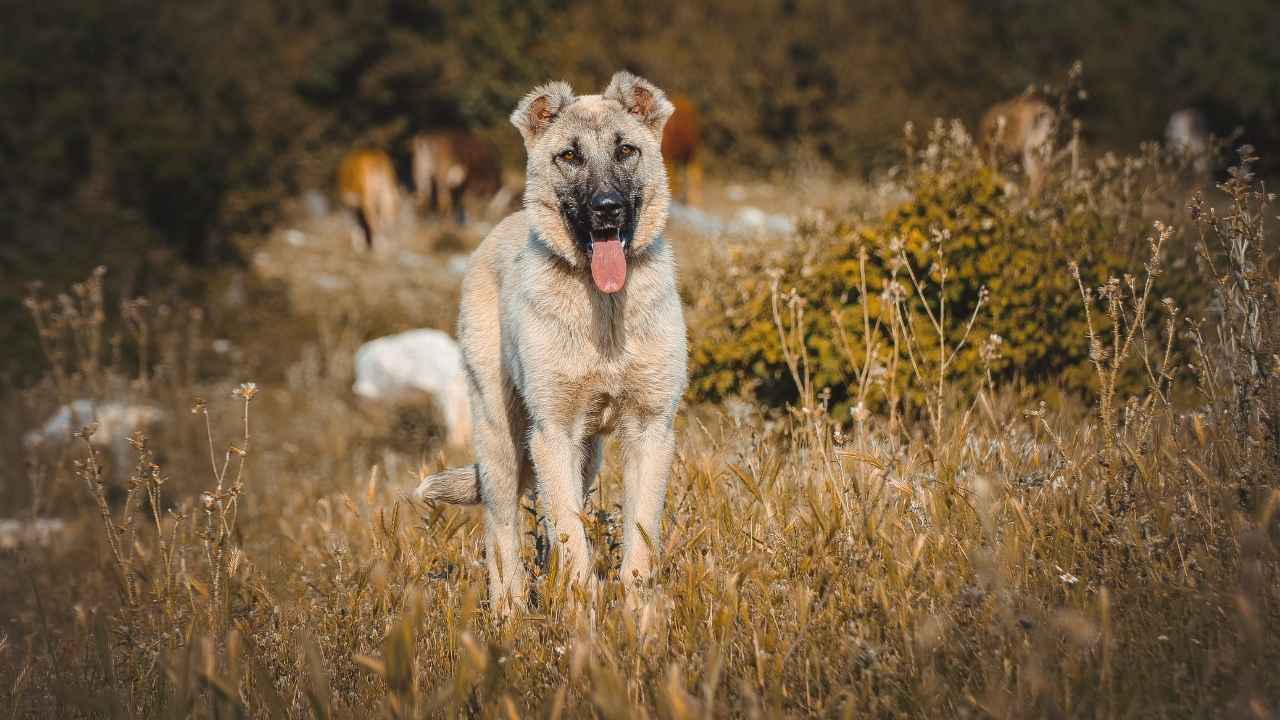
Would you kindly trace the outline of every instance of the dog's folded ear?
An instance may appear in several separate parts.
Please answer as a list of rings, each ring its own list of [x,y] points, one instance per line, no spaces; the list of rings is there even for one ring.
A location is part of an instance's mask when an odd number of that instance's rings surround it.
[[[532,144],[551,124],[562,110],[576,99],[568,83],[556,80],[534,88],[520,101],[510,117],[510,121],[520,132],[527,146]]]
[[[608,86],[602,94],[605,99],[617,101],[629,112],[637,117],[657,135],[661,136],[665,124],[675,109],[662,90],[650,82],[627,71],[619,71],[613,77]]]

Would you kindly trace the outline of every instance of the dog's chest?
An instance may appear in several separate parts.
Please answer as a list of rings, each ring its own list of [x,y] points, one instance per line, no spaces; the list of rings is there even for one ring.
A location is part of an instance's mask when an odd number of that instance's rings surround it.
[[[587,304],[562,308],[560,313],[539,316],[543,321],[534,332],[524,332],[519,364],[524,368],[523,379],[525,396],[566,422],[585,421],[587,425],[607,429],[619,414],[644,413],[664,400],[656,398],[677,374],[681,358],[679,342],[667,337],[668,326],[680,329],[678,316],[673,323],[652,308],[644,308],[634,303],[617,303],[612,307]]]
[[[614,403],[616,399],[633,392],[635,384],[641,380],[639,366],[642,356],[633,345],[639,338],[627,335],[617,324],[597,326],[590,332],[583,332],[582,325],[566,327],[564,331],[551,336],[557,339],[544,345],[539,353],[544,359],[543,364],[549,375],[559,376],[559,384],[574,389],[573,396],[581,403],[593,406],[601,406]]]

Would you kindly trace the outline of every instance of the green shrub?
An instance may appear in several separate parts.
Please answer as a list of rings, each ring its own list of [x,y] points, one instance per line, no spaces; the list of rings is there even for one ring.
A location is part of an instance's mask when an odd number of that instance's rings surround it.
[[[1117,269],[1127,267],[1147,232],[1143,198],[1125,190],[1144,174],[1160,174],[1158,158],[1106,159],[1088,171],[1059,168],[1056,185],[1032,200],[981,160],[963,133],[939,127],[906,182],[911,198],[870,226],[809,227],[782,249],[737,251],[732,289],[722,296],[707,290],[695,326],[691,357],[693,398],[713,400],[738,393],[777,407],[801,397],[787,364],[779,326],[803,339],[811,387],[816,393],[828,389],[833,410],[843,414],[855,397],[879,404],[898,396],[909,404],[934,385],[940,371],[939,336],[930,317],[944,320],[948,382],[968,387],[986,378],[1056,383],[1071,391],[1087,390],[1094,379],[1088,360],[1084,307],[1069,263],[1077,262],[1085,286],[1099,286]],[[895,297],[902,321],[894,324]],[[871,367],[862,373],[870,347]]]

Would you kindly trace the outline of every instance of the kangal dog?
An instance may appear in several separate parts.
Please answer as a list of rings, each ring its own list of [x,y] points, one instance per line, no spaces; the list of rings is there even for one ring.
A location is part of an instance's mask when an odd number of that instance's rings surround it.
[[[622,576],[629,590],[651,579],[674,448],[673,421],[686,384],[687,344],[672,249],[663,235],[670,198],[660,147],[663,129],[674,108],[658,87],[627,72],[618,72],[601,95],[575,96],[567,83],[553,82],[534,89],[518,105],[510,119],[523,135],[528,157],[524,210],[506,218],[486,238],[470,260],[463,284],[459,331],[471,397],[475,464],[428,476],[415,491],[417,499],[483,505],[491,606],[505,612],[525,605],[526,580],[518,549],[521,541],[519,495],[535,487],[547,533],[575,582],[593,581],[591,552],[582,519],[584,497],[601,466],[604,434],[616,431],[621,443],[624,479]]]

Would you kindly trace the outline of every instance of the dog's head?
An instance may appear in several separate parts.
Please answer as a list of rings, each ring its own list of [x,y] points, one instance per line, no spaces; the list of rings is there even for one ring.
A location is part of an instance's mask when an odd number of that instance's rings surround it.
[[[577,269],[588,267],[601,292],[615,293],[625,285],[627,259],[639,257],[664,229],[670,197],[667,178],[660,151],[663,128],[674,109],[660,88],[625,71],[616,74],[602,94],[577,97],[566,83],[554,82],[537,87],[521,100],[510,119],[523,135],[528,156],[524,205],[538,234],[551,251]]]

